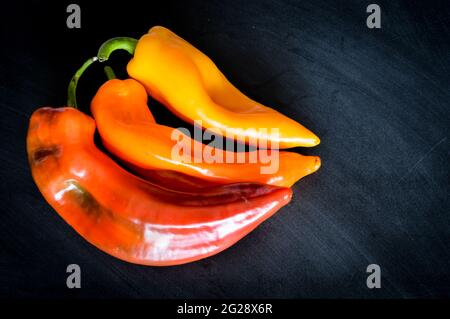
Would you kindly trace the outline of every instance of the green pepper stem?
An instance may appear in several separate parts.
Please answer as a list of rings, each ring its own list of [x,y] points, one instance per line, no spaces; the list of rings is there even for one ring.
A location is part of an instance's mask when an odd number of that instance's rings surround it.
[[[68,95],[67,106],[71,106],[72,107],[77,108],[76,95],[76,90],[78,82],[79,79],[86,69],[93,63],[99,59],[97,57],[93,57],[89,59],[76,71],[76,72],[73,76],[69,84],[68,89]]]
[[[106,41],[101,46],[97,54],[97,56],[100,62],[104,62],[104,61],[108,60],[111,53],[117,50],[125,50],[133,56],[138,41],[136,39],[128,37],[117,37]]]
[[[104,69],[104,71],[108,79],[108,80],[115,79],[117,78],[113,70],[110,66],[105,66]]]
[[[138,40],[128,37],[116,37],[118,38],[113,38],[103,43],[99,49],[97,56],[89,59],[79,68],[73,76],[69,84],[68,89],[68,95],[67,106],[71,106],[77,109],[76,94],[76,90],[79,79],[84,72],[90,65],[96,61],[103,62],[108,60],[112,52],[119,50],[125,50],[133,56]],[[114,73],[110,67],[108,71],[104,70],[109,79],[112,79],[109,77],[115,78]]]

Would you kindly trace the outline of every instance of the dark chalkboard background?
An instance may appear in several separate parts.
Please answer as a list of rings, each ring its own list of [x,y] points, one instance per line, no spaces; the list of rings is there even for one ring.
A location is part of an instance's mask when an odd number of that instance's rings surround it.
[[[261,298],[346,297],[367,298],[450,297],[449,139],[450,63],[450,11],[446,1],[375,1],[382,7],[382,29],[367,29],[366,22],[368,1],[214,1],[184,2],[150,1],[74,1],[81,6],[81,29],[66,29],[66,2],[17,1],[1,4],[0,126],[1,130],[0,296],[38,297],[223,298]],[[29,116],[37,107],[64,105],[66,98],[66,86],[73,72],[108,38],[119,35],[138,37],[157,24],[167,26],[209,55],[236,86],[253,98],[275,108],[306,125],[321,137],[322,144],[312,149],[295,149],[300,153],[320,155],[324,164],[319,172],[300,181],[294,188],[294,201],[233,247],[218,255],[192,264],[167,268],[142,267],[119,261],[97,250],[74,232],[43,199],[32,181],[26,159],[25,140]],[[100,66],[94,66],[80,82],[79,97],[83,110],[87,111],[90,99],[105,79]],[[82,271],[82,289],[66,289],[66,265],[78,263]],[[366,266],[379,263],[382,271],[382,289],[366,288]],[[184,124],[152,100],[150,106],[159,122],[174,125]],[[128,54],[116,53],[111,61],[122,78]]]

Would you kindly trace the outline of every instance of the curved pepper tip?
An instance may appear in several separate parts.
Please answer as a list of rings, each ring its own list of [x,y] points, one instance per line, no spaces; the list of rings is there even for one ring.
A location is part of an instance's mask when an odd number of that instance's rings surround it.
[[[321,141],[319,137],[315,136],[315,138],[313,140],[313,146],[315,146],[319,145]]]
[[[309,132],[311,136],[305,137],[296,137],[290,140],[291,141],[283,142],[285,141],[280,142],[280,148],[282,149],[294,147],[313,147],[319,145],[321,141],[320,138],[311,132]]]
[[[306,147],[313,147],[319,145],[321,141],[319,137],[313,133],[311,131],[311,137],[309,137],[307,143],[308,141],[308,146]]]
[[[315,159],[314,172],[318,170],[321,166],[321,161],[320,157],[316,156]]]
[[[309,147],[313,147],[319,145],[321,141],[320,138],[313,133],[311,132],[312,137],[308,138],[304,146]]]

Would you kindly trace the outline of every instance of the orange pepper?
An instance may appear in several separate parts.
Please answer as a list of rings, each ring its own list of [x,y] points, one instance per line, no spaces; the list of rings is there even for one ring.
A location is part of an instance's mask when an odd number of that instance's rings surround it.
[[[249,98],[232,85],[212,61],[203,53],[168,29],[160,26],[155,26],[138,41],[133,57],[128,64],[127,69],[129,76],[137,80],[143,84],[150,95],[170,109],[174,114],[191,123],[200,119],[204,128],[208,129],[217,128],[223,131],[227,129],[233,134],[236,140],[257,146],[268,145],[276,141],[281,149],[300,146],[309,147],[319,144],[320,140],[315,134],[297,122],[280,113]],[[271,128],[279,128],[278,136],[270,131]],[[261,128],[267,129],[269,132],[257,132]],[[134,50],[127,46],[129,53]]]
[[[301,178],[316,171],[320,166],[320,158],[316,156],[305,156],[292,152],[280,151],[278,157],[274,155],[272,159],[278,161],[278,168],[272,172],[267,174],[262,173],[263,168],[270,164],[260,162],[264,151],[245,152],[245,163],[226,163],[207,163],[201,157],[196,163],[195,149],[202,149],[201,154],[212,153],[223,159],[237,157],[237,153],[215,149],[185,136],[182,143],[186,143],[186,149],[193,149],[188,162],[181,162],[173,158],[172,151],[177,142],[171,139],[174,128],[157,124],[154,119],[147,105],[147,94],[143,86],[133,79],[121,80],[114,79],[107,82],[100,88],[91,103],[91,111],[96,121],[98,129],[104,145],[114,154],[127,163],[142,170],[155,169],[175,171],[195,177],[218,183],[247,182],[255,182],[287,187],[292,185]],[[253,163],[249,160],[254,154],[258,161]]]

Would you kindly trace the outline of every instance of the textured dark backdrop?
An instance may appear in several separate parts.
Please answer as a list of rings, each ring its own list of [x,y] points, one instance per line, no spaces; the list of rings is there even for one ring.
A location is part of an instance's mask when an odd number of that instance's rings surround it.
[[[278,298],[317,297],[450,297],[449,153],[450,13],[445,1],[375,1],[382,6],[382,30],[370,30],[365,25],[367,1],[215,1],[172,2],[97,1],[74,1],[82,6],[82,29],[66,29],[65,2],[15,1],[1,4],[1,20],[0,119],[1,135],[0,295],[26,297],[274,297]],[[293,202],[232,248],[211,258],[187,265],[168,268],[143,267],[121,262],[97,250],[74,232],[43,199],[32,180],[26,160],[25,139],[29,116],[37,107],[63,105],[66,98],[66,86],[75,69],[88,57],[94,55],[100,43],[111,37],[121,35],[138,37],[155,24],[167,26],[209,55],[235,84],[250,96],[305,124],[321,137],[322,144],[314,149],[297,149],[302,153],[320,155],[323,162],[321,171],[295,184]],[[100,66],[88,70],[80,85],[79,96],[84,110],[104,78]],[[374,262],[382,267],[382,289],[366,289],[366,266]],[[82,270],[82,289],[66,289],[66,265],[78,263]],[[151,109],[162,123],[183,124],[155,102],[150,102]],[[115,54],[113,64],[123,77],[127,54]]]

